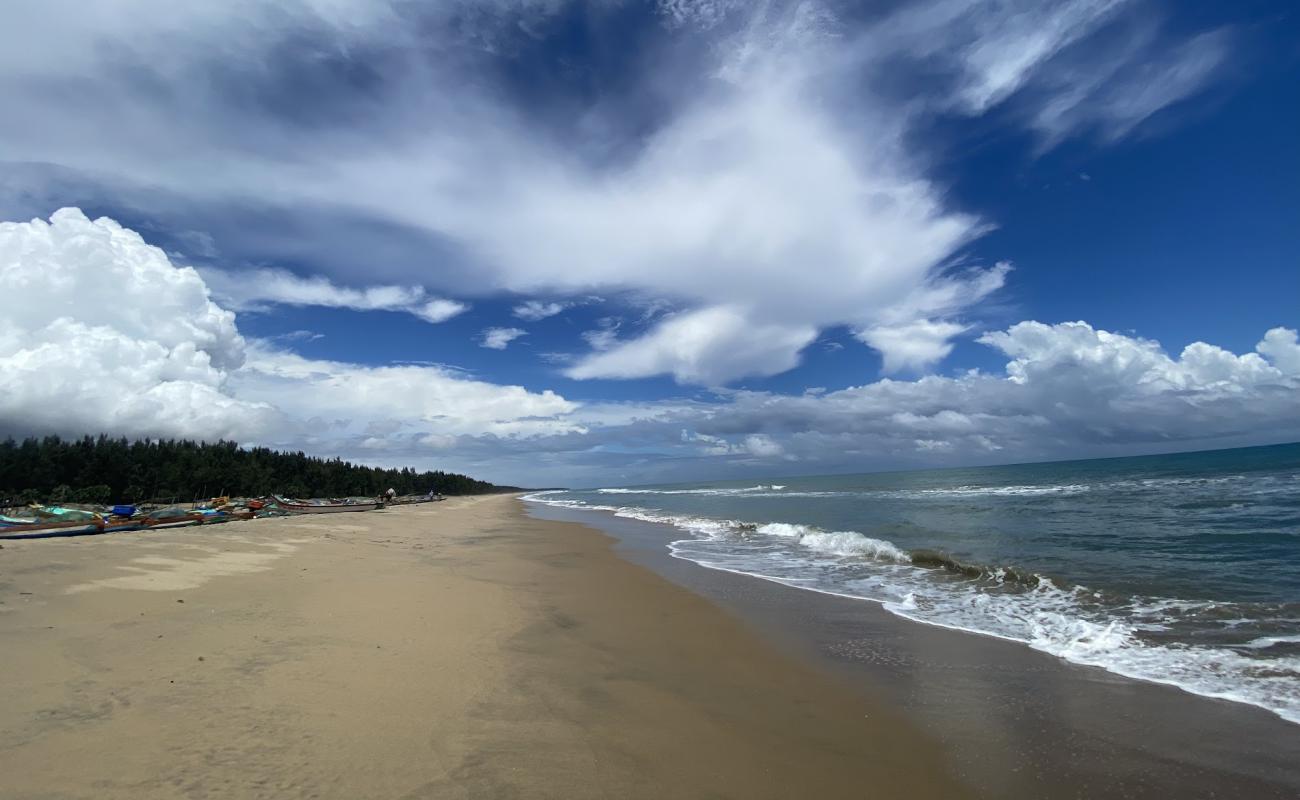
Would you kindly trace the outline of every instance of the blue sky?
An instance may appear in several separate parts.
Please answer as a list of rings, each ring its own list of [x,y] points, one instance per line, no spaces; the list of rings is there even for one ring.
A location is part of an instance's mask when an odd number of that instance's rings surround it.
[[[1300,439],[1300,190],[1300,17],[1287,2],[1185,4],[1150,0],[872,2],[510,1],[424,4],[314,0],[195,9],[149,0],[113,3],[19,3],[0,39],[0,220],[0,286],[32,301],[0,329],[3,432],[218,436],[376,463],[447,468],[520,484],[606,484],[1101,456]],[[107,374],[123,389],[108,399],[95,382]]]

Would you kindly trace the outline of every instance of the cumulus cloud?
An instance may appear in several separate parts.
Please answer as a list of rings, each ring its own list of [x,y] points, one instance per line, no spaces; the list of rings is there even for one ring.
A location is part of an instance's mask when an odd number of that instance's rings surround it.
[[[480,345],[485,348],[499,350],[504,350],[513,341],[527,334],[525,330],[517,328],[493,327],[482,331]]]
[[[1300,377],[1300,344],[1297,340],[1297,334],[1295,330],[1278,327],[1268,330],[1263,339],[1256,347],[1257,352],[1267,358],[1281,371],[1285,374],[1292,377]]]
[[[1300,439],[1300,346],[1294,329],[1269,329],[1253,353],[1237,354],[1201,341],[1172,354],[1152,340],[1097,329],[1083,322],[1050,324],[1028,321],[982,336],[981,341],[1007,358],[1006,367],[995,372],[974,371],[953,377],[929,375],[912,380],[886,379],[837,391],[788,394],[732,390],[709,399],[627,403],[587,403],[567,414],[564,422],[581,429],[506,442],[461,437],[455,451],[470,463],[482,463],[522,481],[541,457],[559,481],[592,484],[666,482],[698,479],[1087,457],[1252,445]]]
[[[0,435],[109,433],[144,437],[167,436],[274,443],[329,454],[345,451],[384,451],[403,441],[444,448],[461,436],[509,439],[580,432],[583,426],[568,419],[579,406],[550,391],[538,392],[469,379],[454,369],[435,365],[368,366],[303,358],[266,341],[246,343],[237,331],[234,314],[213,302],[198,272],[172,264],[164,252],[109,218],[90,220],[78,209],[62,209],[46,221],[0,224],[0,292],[24,299],[0,318]],[[282,341],[311,339],[311,331],[297,331]]]
[[[267,405],[234,399],[225,389],[226,374],[244,363],[245,343],[236,328],[234,315],[212,303],[203,281],[193,269],[175,267],[161,250],[146,243],[139,235],[106,218],[91,221],[81,211],[67,207],[45,220],[0,223],[0,290],[13,300],[0,318],[0,423],[7,431],[88,432],[108,431],[131,434],[246,437],[260,434],[275,417]]]
[[[630,405],[588,404],[571,415],[589,431],[578,437],[546,437],[528,445],[545,450],[554,468],[587,482],[608,483],[612,474],[643,482],[807,472],[1099,456],[1259,444],[1300,439],[1300,347],[1294,329],[1269,329],[1254,353],[1237,354],[1199,341],[1172,355],[1154,341],[1097,329],[1083,322],[1048,324],[1030,321],[982,336],[981,341],[1007,357],[1006,368],[995,373],[974,371],[954,377],[927,376],[912,380],[884,380],[837,391],[785,395],[766,392],[728,392],[712,401]],[[592,443],[635,456],[592,458]],[[506,464],[515,456],[509,452],[496,454]]]
[[[1300,376],[1295,371],[1295,332],[1280,328],[1268,331],[1257,352],[1239,355],[1203,342],[1192,343],[1174,358],[1155,341],[1099,330],[1081,321],[1056,325],[1022,321],[1004,331],[987,333],[978,340],[1010,357],[1002,375],[975,372],[952,378],[929,376],[913,381],[887,380],[817,396],[781,397],[740,393],[712,425],[697,425],[698,430],[715,435],[733,428],[738,436],[763,429],[802,457],[816,457],[815,445],[852,441],[854,452],[901,452],[913,448],[972,454],[999,449],[1029,457],[1114,453],[1157,444],[1268,441],[1300,435]]]
[[[203,269],[203,277],[218,300],[231,309],[242,311],[259,311],[273,304],[343,308],[362,311],[383,310],[409,313],[432,323],[444,322],[468,309],[466,304],[443,298],[430,298],[421,286],[378,285],[358,289],[339,286],[323,276],[300,277],[285,269],[263,269],[230,271],[215,269]]]

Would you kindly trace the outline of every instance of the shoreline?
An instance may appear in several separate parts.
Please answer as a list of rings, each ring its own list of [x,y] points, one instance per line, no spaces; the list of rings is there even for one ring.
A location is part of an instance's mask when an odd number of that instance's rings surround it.
[[[1300,727],[1260,707],[1193,694],[1177,687],[1120,676],[1101,668],[1074,664],[1017,642],[902,618],[871,601],[803,589],[743,573],[709,568],[669,554],[668,543],[682,534],[671,526],[590,511],[529,503],[529,513],[540,518],[574,521],[594,526],[619,539],[618,552],[728,609],[779,646],[839,675],[864,694],[900,711],[943,744],[961,778],[989,797],[1222,796],[1293,797],[1300,792]]]
[[[905,715],[850,690],[836,677],[767,642],[733,614],[615,553],[612,540],[588,525],[532,519],[513,496],[497,495],[351,515],[289,517],[174,531],[6,543],[0,554],[0,742],[0,795],[67,797],[718,797],[861,796],[958,797],[970,794],[948,771],[945,751]]]

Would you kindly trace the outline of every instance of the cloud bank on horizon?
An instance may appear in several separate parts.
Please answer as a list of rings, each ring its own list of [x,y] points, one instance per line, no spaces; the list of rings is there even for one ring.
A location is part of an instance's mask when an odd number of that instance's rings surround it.
[[[62,209],[47,222],[0,223],[0,290],[30,297],[0,320],[0,434],[109,432],[134,436],[221,437],[399,464],[429,459],[496,469],[504,476],[535,475],[538,463],[576,480],[595,481],[619,467],[647,477],[681,476],[684,466],[715,470],[778,465],[790,469],[850,464],[923,463],[927,456],[1022,458],[1066,452],[1112,453],[1116,447],[1245,441],[1265,430],[1284,437],[1300,437],[1300,347],[1295,329],[1270,328],[1252,352],[1239,355],[1199,341],[1172,358],[1156,342],[1095,329],[1082,321],[1052,325],[1026,321],[979,337],[1009,359],[1003,373],[879,381],[832,392],[809,391],[795,396],[749,391],[730,391],[707,401],[573,402],[556,393],[474,380],[439,366],[378,366],[305,358],[265,340],[247,341],[238,332],[233,313],[217,306],[196,270],[173,265],[164,252],[108,218],[92,220],[76,209]],[[112,303],[84,302],[88,290]]]
[[[1131,137],[1219,80],[1234,46],[1231,28],[1173,31],[1140,0],[934,1],[867,8],[836,2],[452,2],[421,10],[404,3],[304,0],[195,7],[150,0],[73,4],[19,1],[0,37],[0,99],[13,113],[0,129],[0,213],[0,235],[0,286],[34,300],[0,323],[0,433],[101,431],[138,436],[219,436],[394,464],[446,463],[499,480],[534,482],[538,463],[559,480],[647,479],[731,470],[796,471],[1041,457],[1300,438],[1295,330],[1261,323],[1256,351],[1239,355],[1199,341],[1172,357],[1155,342],[1078,323],[1023,322],[988,331],[981,318],[1016,274],[1007,261],[973,259],[967,247],[1002,222],[954,204],[932,174],[934,154],[916,141],[938,119],[1011,126],[1043,153],[1075,140],[1105,145]],[[426,322],[429,337],[503,298],[506,306],[466,337],[503,357],[552,357],[555,389],[477,378],[443,366],[371,363],[295,353],[289,335],[245,340],[235,317],[329,308],[360,313],[394,312]],[[836,329],[877,352],[884,380],[866,363],[847,389],[795,393],[727,388],[798,369],[814,341]],[[964,336],[1006,357],[1005,371],[931,375]],[[581,387],[662,376],[685,388],[674,399],[615,399]],[[609,310],[561,343],[544,334],[576,311]],[[565,43],[577,24],[609,41],[578,53]],[[108,210],[130,227],[62,205]]]

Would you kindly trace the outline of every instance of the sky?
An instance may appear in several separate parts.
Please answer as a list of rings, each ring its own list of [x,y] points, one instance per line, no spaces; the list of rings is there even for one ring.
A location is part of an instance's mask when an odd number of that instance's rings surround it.
[[[0,356],[0,435],[81,434],[227,439],[380,465],[452,470],[517,486],[614,485],[1002,463],[1194,450],[1300,440],[1300,10],[1284,0],[1185,4],[1168,0],[922,0],[915,2],[524,0],[233,0],[215,5],[133,0],[13,0],[0,33]]]

